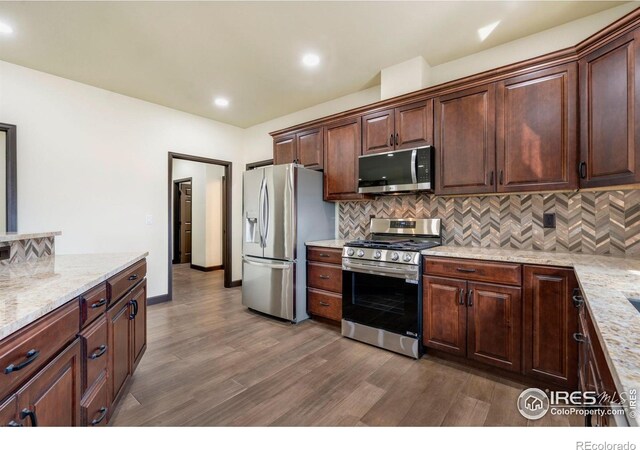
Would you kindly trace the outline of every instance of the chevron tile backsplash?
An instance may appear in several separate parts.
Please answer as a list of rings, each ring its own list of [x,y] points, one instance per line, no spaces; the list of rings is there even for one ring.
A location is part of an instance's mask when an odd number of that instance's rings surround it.
[[[339,237],[343,239],[353,239],[365,237],[368,232],[370,216],[386,218],[397,217],[441,218],[443,223],[443,242],[448,245],[565,251],[595,254],[626,255],[640,255],[640,190],[622,191],[576,192],[561,193],[500,195],[479,197],[437,197],[432,195],[414,194],[399,196],[381,196],[372,201],[343,202],[339,204]],[[543,213],[556,213],[556,229],[543,228]]]
[[[28,261],[55,254],[55,237],[34,238],[14,241],[9,242],[10,250],[10,254],[9,259],[0,261],[0,266],[5,265]]]

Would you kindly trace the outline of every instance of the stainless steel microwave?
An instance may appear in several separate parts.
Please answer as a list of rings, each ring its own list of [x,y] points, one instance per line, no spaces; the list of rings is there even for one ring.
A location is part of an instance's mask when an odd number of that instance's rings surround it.
[[[425,146],[411,149],[368,155],[359,156],[359,170],[358,193],[378,193],[383,194],[433,189],[434,155],[434,146]]]

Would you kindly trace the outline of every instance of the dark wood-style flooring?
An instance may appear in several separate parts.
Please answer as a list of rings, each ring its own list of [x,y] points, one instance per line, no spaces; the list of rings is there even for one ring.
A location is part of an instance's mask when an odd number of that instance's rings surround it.
[[[338,328],[313,321],[292,325],[267,318],[251,312],[241,305],[241,288],[223,289],[223,271],[204,273],[180,265],[174,269],[174,301],[148,307],[148,347],[130,386],[111,421],[114,426],[480,426],[525,426],[578,424],[580,419],[549,416],[534,422],[523,419],[516,409],[516,399],[525,386],[456,364],[427,356],[418,361],[341,337]]]

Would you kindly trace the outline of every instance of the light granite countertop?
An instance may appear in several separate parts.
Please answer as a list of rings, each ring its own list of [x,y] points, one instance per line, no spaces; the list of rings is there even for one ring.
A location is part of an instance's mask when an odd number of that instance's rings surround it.
[[[0,243],[5,242],[9,242],[21,240],[40,238],[58,236],[62,235],[61,231],[53,231],[51,232],[36,232],[28,233],[12,232],[0,233]]]
[[[141,253],[68,255],[47,256],[39,259],[0,267],[0,340],[61,306],[86,291],[147,256],[147,252]]]
[[[331,248],[342,249],[345,244],[346,240],[336,239],[326,240],[310,241],[304,243],[308,246],[313,246]]]
[[[628,302],[629,297],[640,298],[640,258],[601,256],[558,252],[528,251],[512,249],[498,249],[443,246],[422,251],[422,255],[485,260],[565,267],[573,268],[580,286],[610,369],[619,393],[628,392],[632,389],[640,390],[640,313]],[[627,419],[631,425],[638,426],[637,408],[632,410],[625,405]]]

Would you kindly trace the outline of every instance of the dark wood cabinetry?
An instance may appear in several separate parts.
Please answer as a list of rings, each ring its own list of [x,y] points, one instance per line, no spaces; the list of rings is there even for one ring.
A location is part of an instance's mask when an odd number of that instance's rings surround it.
[[[361,153],[361,120],[358,116],[334,122],[326,125],[324,135],[324,200],[338,200],[361,199],[366,197],[358,193],[358,158]]]
[[[461,356],[466,356],[466,340],[467,324],[466,301],[465,295],[466,289],[466,281],[429,276],[423,276],[423,342],[425,346],[445,351],[449,353]]]
[[[309,169],[323,169],[323,128],[314,128],[278,138],[274,140],[274,164],[282,164],[295,163],[300,164]]]
[[[577,310],[572,302],[572,294],[578,283],[572,270],[552,267],[524,266],[524,373],[541,380],[575,389],[577,385],[578,346],[573,337],[578,328]]]
[[[363,133],[362,154],[369,154],[385,152],[433,144],[433,99],[405,105],[392,109],[380,111],[363,116],[362,121]]]
[[[342,286],[341,249],[309,246],[307,250],[307,304],[309,313],[315,317],[320,317],[339,322],[342,318]]]
[[[495,84],[490,84],[435,98],[435,112],[436,176],[436,194],[463,194],[495,192]]]
[[[76,340],[43,369],[30,379],[28,383],[18,391],[17,397],[19,416],[24,426],[80,426],[81,366],[81,349],[79,340]]]
[[[0,386],[0,426],[93,426],[107,424],[114,405],[146,349],[146,260],[141,260],[75,299],[0,341],[0,363],[4,369]]]
[[[577,164],[577,63],[570,63],[507,79],[497,83],[496,120],[496,142],[497,152],[496,183],[498,192],[534,191],[547,190],[570,190],[578,188]]]
[[[636,183],[640,182],[640,102],[640,30],[636,29],[586,55],[579,60],[580,94],[580,130],[581,134],[580,165],[581,187],[593,187]]]

